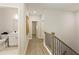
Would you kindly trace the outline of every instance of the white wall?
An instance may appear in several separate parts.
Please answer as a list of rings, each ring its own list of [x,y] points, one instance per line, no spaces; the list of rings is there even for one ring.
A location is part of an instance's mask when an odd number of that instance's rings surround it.
[[[44,26],[42,27],[44,27],[44,31],[51,33],[51,32],[55,32],[56,36],[66,43],[67,44],[74,49],[76,49],[74,47],[75,33],[75,28],[74,23],[75,25],[74,18],[74,13],[72,12],[61,11],[55,10],[46,10],[43,22],[44,22]]]
[[[18,21],[15,19],[15,15],[18,13],[18,9],[16,8],[9,8],[3,7],[5,8],[0,8],[0,33],[4,32],[5,31],[11,33],[11,32],[16,30],[17,32],[18,28],[17,30],[18,26],[17,28],[18,25]]]
[[[74,45],[75,49],[79,54],[79,11],[75,11],[77,12],[74,12],[75,20],[75,32],[76,32],[75,36]]]
[[[3,14],[4,12],[2,12],[4,10],[0,9],[0,33],[3,32],[5,29],[2,28],[6,28],[4,27],[4,24],[3,24],[4,22],[3,22],[4,15]],[[2,22],[3,22],[3,23]]]

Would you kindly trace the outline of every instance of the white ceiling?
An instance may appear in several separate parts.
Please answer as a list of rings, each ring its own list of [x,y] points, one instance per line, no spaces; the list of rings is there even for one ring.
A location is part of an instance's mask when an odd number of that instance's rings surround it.
[[[32,7],[45,8],[49,8],[61,10],[70,11],[78,11],[79,9],[79,3],[26,3],[27,6]]]

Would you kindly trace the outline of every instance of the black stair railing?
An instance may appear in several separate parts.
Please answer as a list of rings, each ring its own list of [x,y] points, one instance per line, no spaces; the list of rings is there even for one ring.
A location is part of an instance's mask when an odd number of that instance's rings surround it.
[[[57,37],[56,38],[55,33],[50,33],[52,34],[45,32],[45,43],[48,48],[49,48],[50,52],[54,55],[79,55],[77,52],[70,47]]]

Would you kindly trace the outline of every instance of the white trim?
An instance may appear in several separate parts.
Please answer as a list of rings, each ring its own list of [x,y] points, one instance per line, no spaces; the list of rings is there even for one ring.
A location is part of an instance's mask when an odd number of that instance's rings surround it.
[[[44,46],[50,55],[52,55],[52,54],[45,44],[44,42]]]

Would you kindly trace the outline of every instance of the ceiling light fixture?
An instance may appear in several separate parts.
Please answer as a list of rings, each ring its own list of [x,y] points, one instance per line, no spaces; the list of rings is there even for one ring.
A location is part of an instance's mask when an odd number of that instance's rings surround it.
[[[18,15],[16,13],[15,17],[16,21],[18,19]]]

